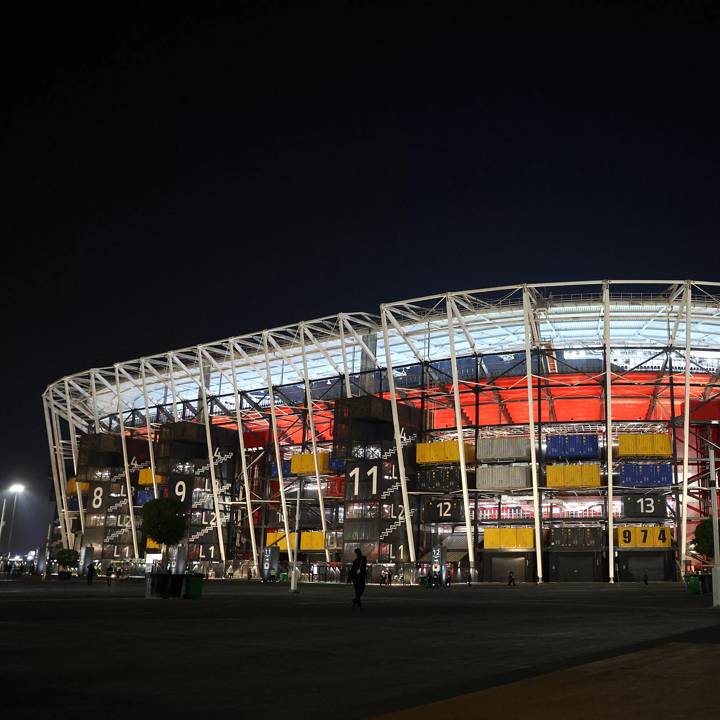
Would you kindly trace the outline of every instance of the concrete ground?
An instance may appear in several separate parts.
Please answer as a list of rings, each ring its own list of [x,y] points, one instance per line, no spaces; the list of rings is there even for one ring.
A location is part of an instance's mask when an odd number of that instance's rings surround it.
[[[101,577],[91,588],[79,581],[10,580],[0,582],[0,675],[5,692],[1,707],[6,718],[78,718],[91,709],[106,718],[230,716],[369,718],[389,714],[395,717],[478,717],[492,710],[506,717],[543,717],[541,709],[579,714],[586,718],[611,717],[602,710],[629,712],[642,719],[644,703],[655,692],[662,709],[664,696],[693,696],[720,672],[720,614],[710,609],[710,597],[689,595],[681,585],[521,585],[516,588],[492,585],[438,589],[370,586],[366,592],[363,611],[352,611],[350,587],[333,585],[304,585],[297,596],[286,587],[243,582],[208,582],[201,600],[147,600],[140,582],[122,581],[107,589]],[[678,679],[687,675],[696,685],[678,691]],[[610,662],[612,668],[588,664]],[[632,710],[633,697],[641,706]]]

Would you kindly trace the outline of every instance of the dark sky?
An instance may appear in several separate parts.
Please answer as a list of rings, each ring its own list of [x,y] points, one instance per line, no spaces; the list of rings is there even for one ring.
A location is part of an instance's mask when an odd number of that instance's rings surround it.
[[[283,10],[278,3],[216,5],[99,3],[83,8],[29,4],[23,15],[4,16],[2,115],[4,378],[0,488],[19,478],[32,490],[19,504],[15,546],[28,548],[39,543],[47,526],[48,459],[40,395],[49,382],[72,372],[173,348],[342,311],[377,310],[379,303],[423,294],[498,284],[573,279],[670,277],[718,280],[720,131],[718,14],[706,3],[687,3],[680,12],[659,1],[649,11],[627,10],[628,3],[572,3],[572,11],[519,10],[513,2],[502,15],[472,14],[447,4],[412,3],[382,12],[369,3],[333,3],[326,9]]]

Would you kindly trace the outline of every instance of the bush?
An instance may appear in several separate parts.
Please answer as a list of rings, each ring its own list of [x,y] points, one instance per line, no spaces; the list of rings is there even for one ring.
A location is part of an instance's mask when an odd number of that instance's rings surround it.
[[[175,498],[159,498],[147,502],[142,509],[142,519],[144,532],[157,543],[168,545],[174,545],[179,543],[185,535],[188,517],[185,506]]]
[[[56,553],[55,558],[58,564],[59,568],[66,568],[77,567],[79,560],[79,554],[77,551],[69,549],[61,549]]]
[[[713,528],[711,519],[703,519],[698,525],[695,532],[695,540],[694,542],[695,550],[700,554],[710,558],[714,558]]]

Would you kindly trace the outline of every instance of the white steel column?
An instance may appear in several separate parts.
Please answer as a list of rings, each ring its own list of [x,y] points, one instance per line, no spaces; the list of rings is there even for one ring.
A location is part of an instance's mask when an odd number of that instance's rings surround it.
[[[77,439],[74,425],[72,421],[72,411],[70,399],[68,382],[66,378],[64,381],[65,399],[66,403],[71,450],[75,480],[76,495],[78,500],[79,515],[81,527],[81,535],[84,539],[85,526],[85,522],[83,502],[83,496],[77,476],[77,462],[78,458]]]
[[[465,525],[471,578],[474,573],[475,567],[475,553],[474,540],[470,515],[470,507],[464,442],[464,438],[460,400],[459,383],[454,332],[454,324],[453,315],[454,303],[449,293],[446,300],[448,332],[453,388],[455,419],[458,438],[458,445],[465,520]]]
[[[177,410],[177,397],[174,373],[173,360],[173,354],[168,352],[167,359],[170,378],[173,409],[173,417],[175,422],[179,422],[179,418]]]
[[[65,519],[68,543],[72,537],[72,545],[74,549],[74,534],[72,530],[72,522],[68,508],[67,491],[67,477],[62,437],[60,426],[54,406],[52,404],[50,408],[55,444],[56,459],[58,470],[59,482]]]
[[[282,468],[282,459],[279,441],[274,394],[268,349],[267,332],[263,332],[263,341],[267,378],[266,379],[269,397],[271,414],[271,422],[277,467],[283,520],[286,538],[286,543],[288,551],[288,559],[290,563],[294,562],[294,548],[292,548],[290,532],[289,531],[289,522],[284,483],[284,478]]]
[[[386,358],[386,370],[391,406],[398,466],[405,518],[406,535],[407,537],[409,562],[415,563],[416,559],[414,539],[408,493],[402,442],[397,406],[397,400],[395,387],[387,321],[385,305],[381,305],[380,311]]]
[[[243,433],[243,427],[241,409],[241,397],[238,390],[236,369],[234,351],[234,345],[232,341],[229,344],[231,372],[231,379],[233,388],[236,412],[236,419],[238,432],[240,453],[241,466],[248,519],[249,534],[250,536],[254,567],[256,576],[260,578],[260,571],[258,560],[257,547],[254,526],[253,511],[249,478]]]
[[[607,502],[608,522],[608,558],[609,582],[614,584],[614,528],[613,505],[614,498],[613,471],[613,422],[612,399],[610,322],[610,297],[609,282],[605,281],[603,285],[603,332],[604,336],[606,385],[606,446],[608,490]]]
[[[100,433],[100,427],[99,416],[97,406],[97,396],[95,374],[95,370],[90,370],[91,386],[91,395],[93,407],[93,416],[95,433]]]
[[[219,499],[218,484],[215,471],[214,454],[212,439],[210,413],[207,399],[206,386],[203,368],[201,347],[197,347],[197,356],[200,388],[203,407],[203,414],[205,429],[207,450],[216,523],[221,562],[225,564],[225,551],[224,540],[222,532],[222,516]]]
[[[307,357],[305,345],[305,328],[303,323],[300,323],[300,331],[303,373],[305,388],[309,427],[310,431],[318,498],[323,536],[323,546],[325,554],[326,562],[330,563],[330,557],[327,545],[327,529],[324,505],[324,500],[321,485],[318,460],[317,447],[311,389],[308,374],[308,370]]]
[[[709,485],[711,497],[712,518],[713,532],[713,544],[714,550],[712,574],[713,602],[713,607],[717,608],[720,607],[720,539],[718,536],[718,503],[717,494],[718,490],[716,469],[715,452],[715,446],[708,442],[710,473],[710,480]]]
[[[338,320],[339,332],[343,362],[345,389],[347,398],[352,397],[352,390],[349,376],[347,352],[344,330],[343,315],[340,313]]]
[[[142,386],[146,423],[147,439],[150,459],[154,498],[157,499],[158,495],[153,440],[153,433],[150,418],[149,400],[147,390],[145,366],[145,360],[141,358],[140,362]]]
[[[683,578],[686,573],[687,551],[687,519],[690,434],[689,428],[690,422],[690,399],[691,349],[691,282],[686,280],[685,289],[685,357],[684,392],[683,453],[682,511],[681,540],[681,570]]]
[[[65,516],[63,501],[61,494],[55,455],[53,439],[53,433],[50,418],[47,399],[43,395],[43,403],[45,420],[51,465],[51,471],[53,479],[53,484],[58,515],[58,521],[63,547],[68,549],[67,522]]]
[[[131,531],[133,544],[134,558],[138,560],[139,556],[136,529],[131,482],[128,461],[128,456],[124,420],[121,403],[121,396],[119,374],[119,365],[115,364],[115,374],[117,398],[117,407],[120,430],[120,434],[123,458],[124,474],[125,474],[129,514],[131,526]]]
[[[531,343],[531,303],[527,286],[523,286],[524,331],[525,339],[525,355],[527,380],[528,412],[531,458],[531,466],[533,490],[534,522],[536,552],[537,578],[539,583],[543,582],[541,535],[542,510],[539,495],[535,421],[534,416],[533,381]]]

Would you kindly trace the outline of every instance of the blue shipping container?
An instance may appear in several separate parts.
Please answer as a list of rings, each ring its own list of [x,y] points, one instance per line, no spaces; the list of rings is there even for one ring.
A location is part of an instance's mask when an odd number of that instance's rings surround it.
[[[663,487],[672,485],[673,481],[673,471],[671,463],[624,463],[621,468],[619,485],[627,487]]]
[[[139,488],[137,492],[135,499],[135,505],[141,506],[153,499],[154,499],[153,489],[150,487],[146,488]]]
[[[344,472],[346,463],[345,459],[341,459],[330,457],[328,466],[330,471],[340,473]]]
[[[290,476],[291,472],[291,460],[282,460],[282,467],[283,477]],[[271,478],[278,478],[278,470],[276,462],[273,460],[271,460],[269,465],[270,475]]]
[[[547,439],[546,457],[554,459],[593,459],[599,457],[599,441],[597,435],[551,435]]]

